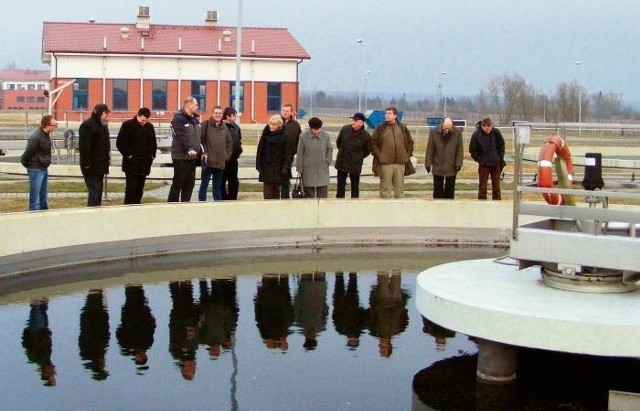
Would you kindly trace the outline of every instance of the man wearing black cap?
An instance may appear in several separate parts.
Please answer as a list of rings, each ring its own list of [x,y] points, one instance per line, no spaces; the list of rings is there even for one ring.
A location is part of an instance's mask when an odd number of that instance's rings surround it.
[[[100,103],[95,106],[89,118],[81,123],[79,130],[79,141],[80,163],[81,170],[88,192],[88,197],[87,206],[100,206],[102,197],[104,175],[109,173],[110,157],[110,133],[108,127],[108,114],[111,112],[106,104]]]
[[[336,198],[345,198],[345,193],[347,176],[349,177],[351,188],[351,198],[359,198],[359,183],[363,160],[371,153],[372,149],[371,136],[364,126],[365,118],[364,114],[357,112],[351,118],[353,122],[342,127],[338,135],[336,142],[338,150],[335,166],[337,173],[337,189]]]

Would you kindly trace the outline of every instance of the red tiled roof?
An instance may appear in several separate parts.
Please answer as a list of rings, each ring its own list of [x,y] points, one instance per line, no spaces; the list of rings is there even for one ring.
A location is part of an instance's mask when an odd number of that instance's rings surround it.
[[[48,82],[50,79],[50,71],[48,70],[17,69],[4,69],[0,71],[0,80],[5,81],[44,81]]]
[[[147,37],[143,36],[134,24],[43,22],[43,53],[127,54],[211,56],[236,57],[236,27],[206,26],[150,25]],[[261,58],[310,59],[310,55],[292,35],[284,28],[264,28],[242,27],[242,56],[253,56]],[[221,40],[221,51],[218,51],[219,39],[223,39],[223,33],[226,29],[231,32],[230,41]],[[121,28],[129,28],[128,38],[121,38]],[[178,50],[181,38],[182,51]],[[145,48],[141,48],[142,40]]]

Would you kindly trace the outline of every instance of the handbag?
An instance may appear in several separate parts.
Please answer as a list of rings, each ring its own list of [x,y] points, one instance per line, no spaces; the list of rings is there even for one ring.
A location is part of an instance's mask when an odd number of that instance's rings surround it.
[[[306,196],[305,194],[301,176],[299,172],[295,178],[294,187],[292,191],[292,198],[305,198]]]

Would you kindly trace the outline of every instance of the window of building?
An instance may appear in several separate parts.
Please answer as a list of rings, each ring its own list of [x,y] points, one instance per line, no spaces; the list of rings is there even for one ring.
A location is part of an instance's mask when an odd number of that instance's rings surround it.
[[[272,112],[278,112],[281,110],[282,100],[282,83],[278,82],[267,82],[267,111]]]
[[[36,90],[36,84],[32,83],[30,83],[27,85],[27,89],[30,90]]]
[[[239,93],[239,100],[238,111],[243,113],[244,109],[244,85],[242,81],[240,86]],[[230,83],[230,106],[235,108],[235,101],[236,83],[237,82],[233,81],[231,82]]]
[[[28,102],[26,103],[34,103],[35,101],[35,97],[31,96],[29,96],[26,101]]]
[[[167,80],[152,80],[152,110],[167,110]]]
[[[18,96],[17,98],[17,102],[20,103],[24,103],[25,101],[25,97],[23,96]]]
[[[16,90],[16,84],[14,83],[7,83],[6,86],[6,90]]]
[[[88,106],[88,79],[76,79],[73,85],[73,110],[87,110]]]
[[[25,90],[26,88],[25,84],[20,84],[20,82],[17,86],[17,89],[20,90]]]
[[[45,97],[43,96],[39,96],[41,97],[37,97],[36,99],[38,103],[42,103],[45,102]]]
[[[38,90],[44,90],[46,89],[46,85],[44,84],[39,84],[38,86]]]
[[[125,79],[115,79],[113,82],[113,97],[112,95],[113,103],[113,109],[121,111],[128,111],[128,81]]]
[[[195,98],[198,103],[200,108],[200,112],[206,112],[206,82],[197,80],[191,82],[191,96]]]

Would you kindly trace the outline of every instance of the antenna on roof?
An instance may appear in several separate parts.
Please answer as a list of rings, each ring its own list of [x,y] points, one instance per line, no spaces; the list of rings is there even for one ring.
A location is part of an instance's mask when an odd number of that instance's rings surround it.
[[[104,36],[103,41],[103,49],[106,50],[107,48],[107,38],[108,37]]]
[[[182,51],[182,38],[181,36],[178,40],[178,50],[181,51]]]

